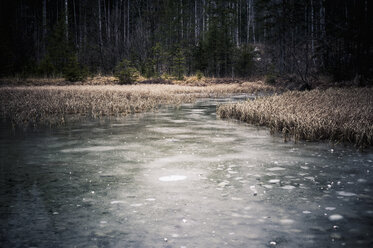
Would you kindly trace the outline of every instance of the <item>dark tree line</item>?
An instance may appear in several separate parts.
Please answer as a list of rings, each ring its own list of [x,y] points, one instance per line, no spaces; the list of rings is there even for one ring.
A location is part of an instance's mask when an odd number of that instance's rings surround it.
[[[372,1],[364,0],[136,0],[15,0],[13,1],[1,1],[0,46],[1,57],[0,71],[2,75],[12,75],[19,73],[49,75],[61,73],[66,66],[73,63],[81,65],[92,72],[112,73],[116,65],[125,58],[143,74],[150,77],[162,74],[193,74],[200,71],[209,76],[247,76],[255,74],[294,74],[304,81],[321,73],[332,75],[337,80],[348,80],[357,76],[368,79],[372,77]]]

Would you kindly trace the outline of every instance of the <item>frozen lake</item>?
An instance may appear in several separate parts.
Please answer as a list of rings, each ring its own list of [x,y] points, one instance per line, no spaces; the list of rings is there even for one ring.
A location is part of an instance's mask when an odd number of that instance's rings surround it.
[[[217,100],[205,100],[175,108],[164,108],[154,113],[147,113],[119,119],[87,121],[77,124],[34,132],[13,133],[2,123],[0,137],[0,247],[227,247],[373,247],[373,150],[360,152],[352,147],[337,146],[321,143],[284,143],[281,137],[271,136],[268,130],[237,122],[217,119],[215,112]]]

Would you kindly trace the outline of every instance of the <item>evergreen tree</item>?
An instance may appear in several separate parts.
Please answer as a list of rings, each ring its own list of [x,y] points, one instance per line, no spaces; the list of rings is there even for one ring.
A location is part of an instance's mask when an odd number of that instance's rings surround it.
[[[177,47],[173,60],[173,63],[174,73],[178,80],[182,80],[185,72],[185,59],[183,51],[180,47]]]

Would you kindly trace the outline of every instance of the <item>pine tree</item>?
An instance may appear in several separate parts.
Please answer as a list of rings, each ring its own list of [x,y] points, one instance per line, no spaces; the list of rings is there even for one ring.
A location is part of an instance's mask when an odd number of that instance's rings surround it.
[[[185,59],[183,51],[180,47],[177,47],[173,60],[173,63],[174,73],[178,80],[182,80],[184,75],[185,69]]]

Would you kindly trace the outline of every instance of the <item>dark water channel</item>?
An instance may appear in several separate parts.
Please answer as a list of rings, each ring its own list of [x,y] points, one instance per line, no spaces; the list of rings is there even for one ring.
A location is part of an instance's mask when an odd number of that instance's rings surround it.
[[[217,100],[201,100],[196,104],[182,106],[178,108],[164,108],[155,113],[148,113],[119,119],[88,121],[59,128],[13,134],[3,123],[0,134],[0,247],[204,247],[373,247],[373,151],[358,152],[353,147],[335,146],[321,143],[284,143],[280,137],[271,136],[267,129],[254,127],[243,123],[216,119],[215,110]]]

